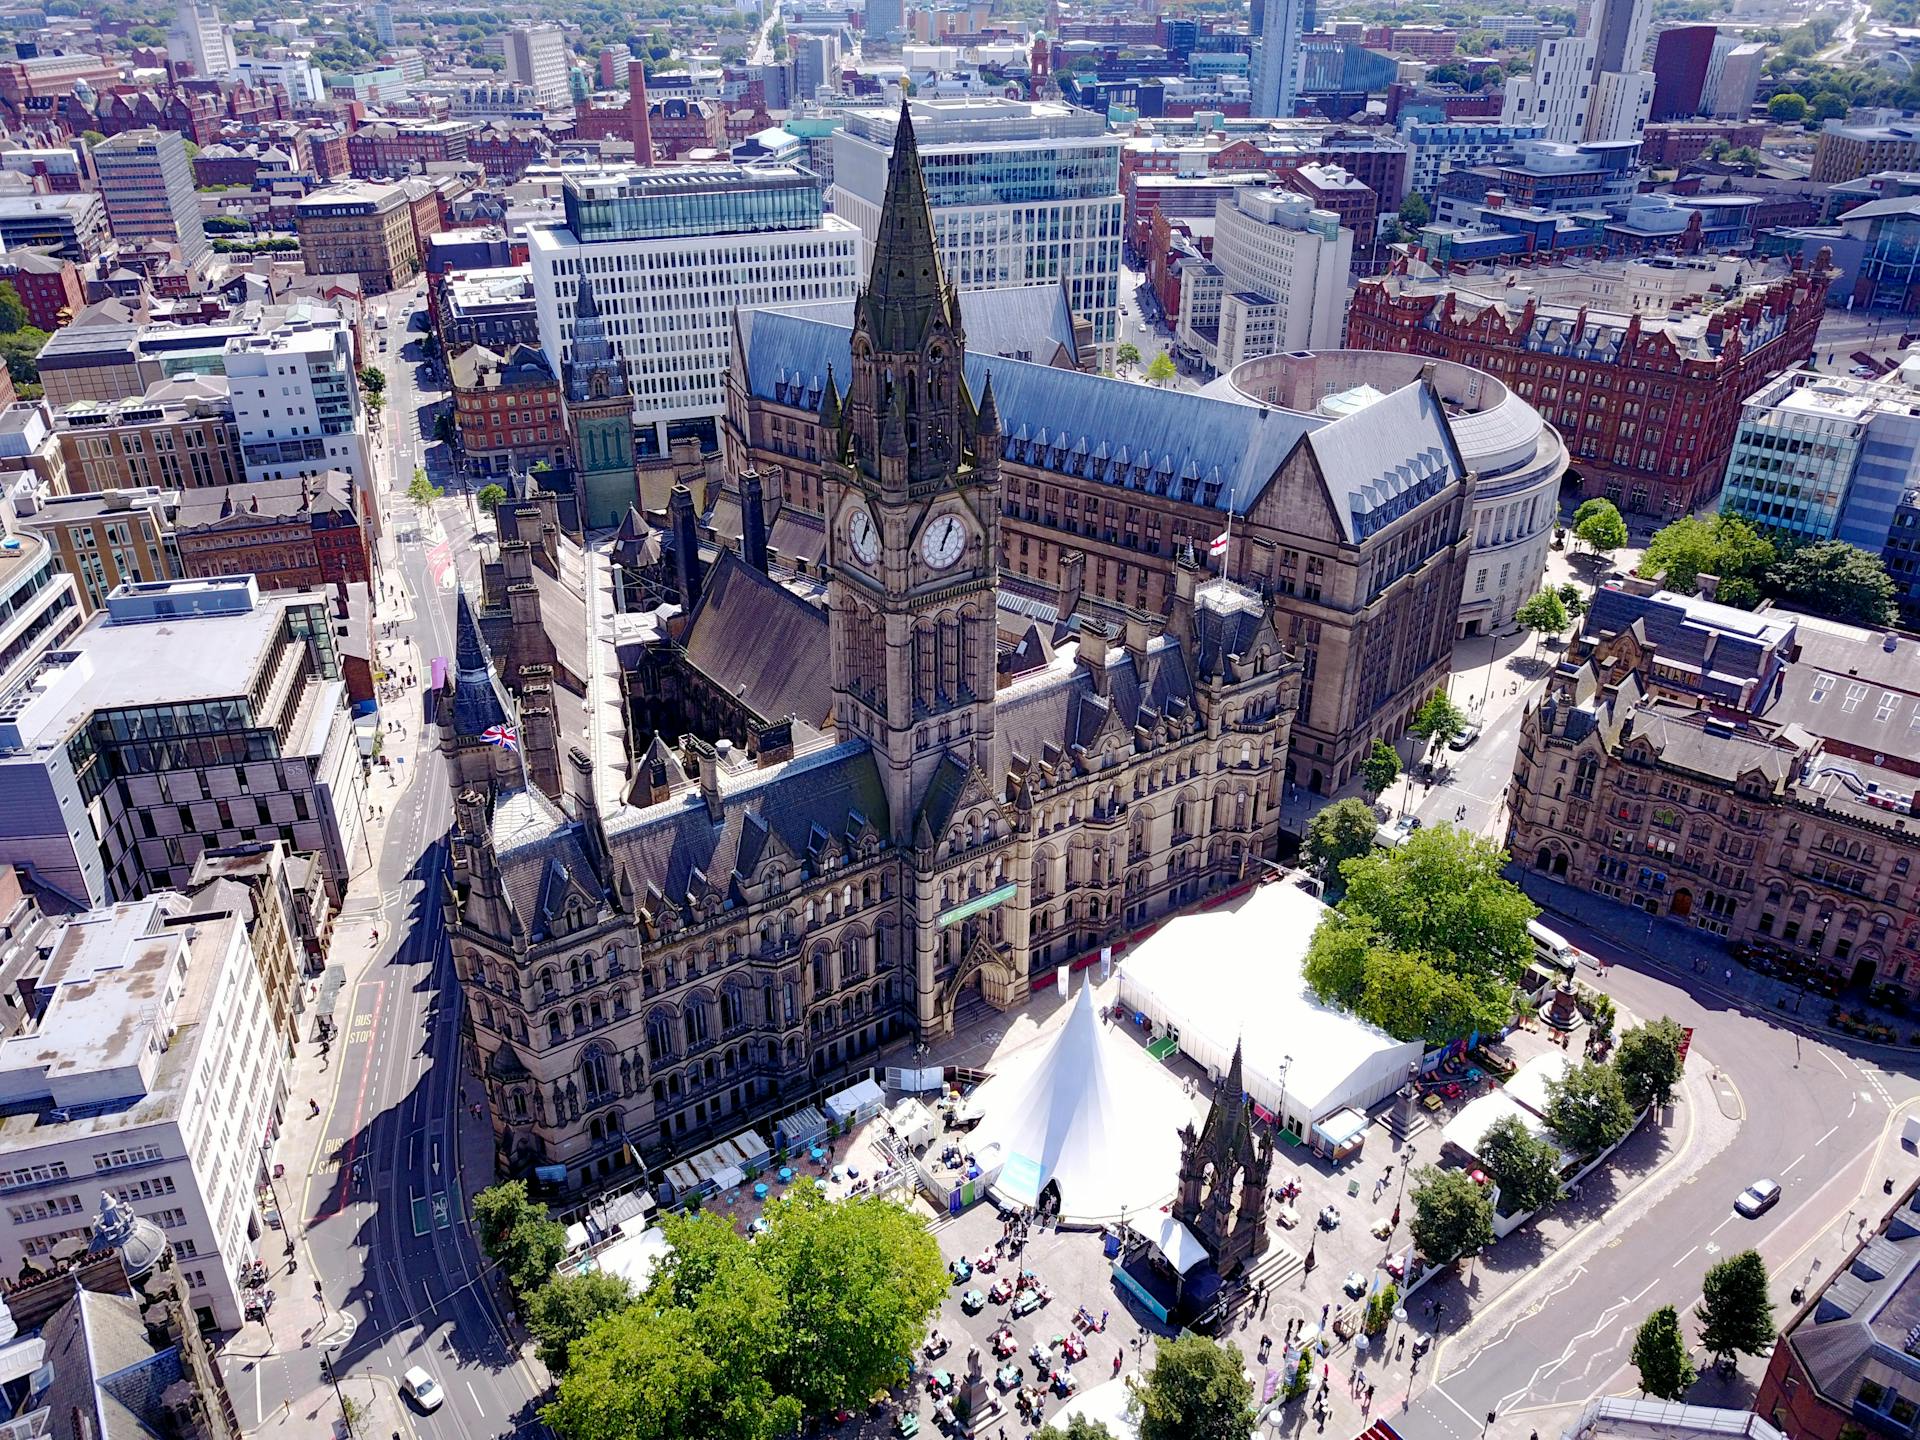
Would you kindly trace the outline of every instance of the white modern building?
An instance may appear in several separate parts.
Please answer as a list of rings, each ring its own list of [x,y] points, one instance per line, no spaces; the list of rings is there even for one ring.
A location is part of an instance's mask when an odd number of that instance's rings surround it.
[[[1317,209],[1305,195],[1260,184],[1241,185],[1216,211],[1212,262],[1184,269],[1177,338],[1215,371],[1229,370],[1245,360],[1286,351],[1331,349],[1341,344],[1353,235],[1332,211]]]
[[[1119,188],[1120,136],[1109,132],[1104,115],[1062,104],[983,97],[909,102],[909,107],[946,275],[963,290],[1066,281],[1073,313],[1091,323],[1095,344],[1109,348],[1116,339],[1124,203]],[[850,110],[843,126],[832,135],[833,171],[832,210],[857,225],[863,237],[862,275],[878,228],[899,111]]]
[[[529,229],[529,247],[541,345],[563,375],[571,362],[577,297],[582,281],[589,281],[611,345],[625,363],[637,423],[652,432],[641,437],[641,453],[665,453],[672,434],[686,427],[707,431],[724,410],[731,318],[736,307],[785,305],[852,298],[863,273],[859,232],[848,221],[826,214],[818,178],[794,167],[684,167],[657,169],[598,167],[566,175],[562,193],[566,223]]]
[[[0,697],[0,863],[21,866],[79,902],[97,905],[188,885],[203,851],[257,841],[282,840],[292,852],[316,856],[337,899],[353,866],[368,863],[362,832],[365,784],[334,639],[330,597],[322,591],[259,591],[253,576],[120,585],[79,633],[32,664]]]
[[[1466,120],[1433,122],[1403,117],[1398,130],[1408,149],[1408,190],[1432,202],[1442,176],[1450,170],[1491,163],[1517,143],[1545,138],[1545,129],[1538,125],[1511,125],[1493,121]]]
[[[505,54],[508,78],[530,85],[541,103],[557,104],[568,101],[570,62],[564,31],[552,24],[513,29],[506,36]]]
[[[1313,8],[1311,0],[1265,0],[1262,27],[1254,60],[1253,115],[1263,117],[1291,117],[1299,94],[1301,37],[1307,26],[1306,14]]]
[[[278,55],[249,55],[240,57],[235,66],[236,72],[256,87],[278,87],[284,90],[294,105],[318,104],[326,100],[326,89],[322,72],[305,57],[282,54]]]
[[[49,1258],[86,1244],[103,1189],[164,1230],[202,1320],[227,1330],[242,1322],[247,1270],[259,1256],[255,1236],[265,1233],[257,1198],[287,1096],[285,1065],[244,923],[235,913],[196,915],[185,896],[167,893],[75,915],[53,934],[31,983],[30,1015],[0,1048],[0,1197],[12,1224],[0,1230],[0,1268],[12,1276],[25,1263],[49,1269]]]
[[[181,0],[166,42],[168,58],[177,65],[190,65],[195,76],[221,79],[235,68],[236,55],[230,35],[213,5],[195,0]]]
[[[351,474],[366,503],[361,513],[374,516],[372,467],[353,358],[352,333],[340,312],[330,307],[302,302],[265,315],[257,333],[227,342],[224,362],[247,481],[317,476],[332,468]]]
[[[1642,136],[1651,107],[1655,76],[1645,65],[1650,19],[1648,0],[1599,0],[1581,10],[1586,26],[1577,34],[1538,42],[1532,74],[1512,79],[1506,90],[1501,119],[1503,124],[1540,126],[1548,139],[1561,142],[1637,140]]]

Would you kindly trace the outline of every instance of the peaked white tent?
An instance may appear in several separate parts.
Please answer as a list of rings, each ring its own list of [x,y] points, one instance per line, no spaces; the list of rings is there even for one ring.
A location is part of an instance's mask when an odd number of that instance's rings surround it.
[[[1068,1221],[1097,1222],[1127,1214],[1143,1217],[1171,1198],[1176,1186],[1180,1128],[1195,1120],[1195,1111],[1171,1076],[1098,1020],[1089,985],[1078,996],[1064,1025],[1052,1038],[1011,1059],[973,1098],[984,1115],[971,1147],[985,1173],[999,1171],[990,1188],[1005,1203],[1038,1206],[1051,1185],[1057,1191],[1059,1213]]]

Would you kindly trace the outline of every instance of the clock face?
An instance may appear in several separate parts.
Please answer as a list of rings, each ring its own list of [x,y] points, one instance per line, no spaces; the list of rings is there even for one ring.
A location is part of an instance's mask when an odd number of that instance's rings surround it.
[[[937,570],[948,568],[959,559],[965,547],[966,534],[964,525],[957,515],[949,513],[936,518],[926,531],[922,545],[922,556],[930,567]]]
[[[856,557],[865,565],[872,565],[878,558],[880,546],[877,528],[869,512],[862,507],[854,511],[848,526],[848,536]]]

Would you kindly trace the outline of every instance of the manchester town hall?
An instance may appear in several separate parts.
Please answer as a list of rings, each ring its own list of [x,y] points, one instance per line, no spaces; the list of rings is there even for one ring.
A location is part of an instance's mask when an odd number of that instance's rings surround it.
[[[503,543],[478,602],[462,601],[455,663],[434,701],[456,801],[447,912],[469,1038],[490,1096],[500,1168],[565,1167],[569,1189],[600,1185],[638,1160],[649,1166],[798,1107],[916,1040],[936,1040],[977,1014],[1017,1007],[1062,964],[1250,876],[1277,845],[1280,790],[1299,680],[1265,598],[1183,559],[1165,616],[1067,596],[1052,605],[1001,587],[1002,432],[991,373],[970,384],[962,303],[942,270],[912,125],[902,118],[868,282],[855,305],[848,373],[823,385],[825,566],[809,581],[770,572],[757,475],[733,478],[742,509],[741,543],[701,560],[683,490],[674,495],[673,528],[655,533],[634,515],[616,536],[555,559],[550,530]],[[585,593],[584,617],[548,640],[531,621],[569,585]]]

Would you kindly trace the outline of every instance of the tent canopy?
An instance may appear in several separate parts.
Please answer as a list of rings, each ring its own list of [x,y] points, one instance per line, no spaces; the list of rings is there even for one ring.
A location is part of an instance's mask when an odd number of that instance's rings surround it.
[[[1508,1096],[1537,1114],[1544,1115],[1549,1105],[1548,1086],[1550,1081],[1563,1079],[1572,1065],[1570,1057],[1562,1050],[1554,1049],[1543,1052],[1520,1066],[1503,1089]]]
[[[1121,971],[1120,1004],[1180,1033],[1180,1049],[1217,1076],[1225,1075],[1236,1041],[1243,1045],[1244,1082],[1251,1097],[1268,1110],[1306,1126],[1345,1106],[1363,1111],[1396,1092],[1423,1054],[1419,1042],[1400,1042],[1354,1016],[1314,999],[1304,982],[1303,963],[1309,941],[1327,908],[1291,884],[1268,884],[1230,905],[1172,920],[1130,953]]]
[[[971,1146],[985,1172],[999,1171],[992,1188],[1005,1202],[1037,1206],[1050,1185],[1058,1190],[1060,1215],[1069,1220],[1089,1222],[1152,1212],[1174,1193],[1179,1155],[1178,1129],[1195,1121],[1194,1109],[1171,1077],[1097,1020],[1090,987],[1083,987],[1064,1024],[1052,1036],[1017,1055],[976,1093],[984,1118]]]
[[[1170,1214],[1159,1217],[1159,1223],[1152,1236],[1154,1246],[1178,1274],[1184,1275],[1197,1265],[1209,1259],[1208,1251],[1187,1226]]]
[[[1545,1134],[1545,1123],[1540,1117],[1511,1099],[1505,1092],[1497,1090],[1477,1097],[1466,1104],[1442,1130],[1443,1141],[1477,1160],[1481,1144],[1487,1132],[1500,1120],[1516,1117],[1535,1137]]]
[[[825,1100],[825,1106],[829,1115],[843,1123],[875,1114],[884,1106],[885,1097],[883,1089],[869,1076]]]

